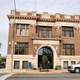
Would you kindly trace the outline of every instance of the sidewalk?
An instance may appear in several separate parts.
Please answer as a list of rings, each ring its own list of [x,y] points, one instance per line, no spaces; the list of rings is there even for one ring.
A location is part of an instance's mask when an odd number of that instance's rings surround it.
[[[40,70],[37,70],[27,69],[23,71],[19,70],[20,71],[15,71],[11,72],[7,70],[3,69],[5,70],[2,69],[1,71],[0,69],[0,73],[16,73],[20,74],[24,73],[25,74],[52,74],[65,73],[69,71],[65,70],[57,70],[49,69],[49,71],[48,72],[43,70],[41,73]]]
[[[49,72],[44,71],[40,72],[39,70],[29,70],[26,72],[23,73],[34,74],[52,74],[65,73],[69,71],[66,70],[49,70]]]

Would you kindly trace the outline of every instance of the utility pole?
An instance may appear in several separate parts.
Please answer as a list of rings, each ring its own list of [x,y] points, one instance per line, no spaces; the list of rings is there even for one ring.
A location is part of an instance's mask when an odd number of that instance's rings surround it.
[[[13,70],[13,60],[14,50],[15,40],[14,42],[15,38],[14,40],[15,36],[14,33],[14,29],[16,26],[15,22],[16,16],[16,4],[15,0],[14,1],[14,19],[12,29],[13,29],[12,34],[12,42],[11,55],[11,73]]]
[[[34,3],[34,9],[37,13],[37,0],[35,0]]]

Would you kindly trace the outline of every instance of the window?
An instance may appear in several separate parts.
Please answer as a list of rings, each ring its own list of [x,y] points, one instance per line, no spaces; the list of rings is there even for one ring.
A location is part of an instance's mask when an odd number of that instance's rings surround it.
[[[14,61],[14,69],[19,69],[20,67],[20,61]]]
[[[23,70],[24,69],[28,68],[28,61],[23,61],[22,66]]]
[[[66,69],[68,68],[68,61],[63,61],[63,68]]]
[[[15,46],[15,54],[19,55],[17,54],[22,55],[28,54],[28,43],[17,43]]]
[[[40,26],[42,27],[38,27],[38,33],[39,37],[44,38],[51,38],[52,36],[52,27],[50,27]]]
[[[29,34],[28,29],[28,25],[26,24],[17,24],[16,28],[16,32],[17,36],[28,36]]]
[[[73,27],[69,27],[63,26],[62,29],[62,35],[65,37],[74,37],[74,28]]]
[[[78,61],[77,64],[80,64],[80,61]]]
[[[63,44],[63,47],[64,53],[62,54],[67,55],[75,55],[74,44]]]
[[[71,61],[71,65],[73,64],[77,64],[76,63],[75,61]]]

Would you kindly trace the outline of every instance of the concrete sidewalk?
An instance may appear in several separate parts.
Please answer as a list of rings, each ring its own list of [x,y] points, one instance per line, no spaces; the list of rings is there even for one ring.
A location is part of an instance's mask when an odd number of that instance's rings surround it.
[[[66,73],[69,71],[65,70],[50,70],[47,72],[48,71],[44,71],[40,72],[39,70],[26,70],[26,72],[13,72],[16,73],[20,74],[18,73],[23,74],[21,73],[26,74],[55,74]]]
[[[23,71],[21,70],[11,72],[6,70],[0,70],[0,73],[18,73],[31,74],[55,74],[69,72],[66,70],[59,70],[49,69],[49,71],[48,72],[44,70],[43,69],[40,73],[40,70],[37,70],[27,69]]]

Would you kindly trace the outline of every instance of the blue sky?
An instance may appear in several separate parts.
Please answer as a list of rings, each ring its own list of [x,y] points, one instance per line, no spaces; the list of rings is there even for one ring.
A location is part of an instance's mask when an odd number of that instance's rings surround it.
[[[53,14],[58,13],[67,14],[80,15],[80,0],[71,0],[73,1],[67,0],[16,0],[16,7],[18,10],[29,11],[45,12],[48,12],[52,14],[53,12]],[[8,23],[9,23],[7,18],[7,14],[9,14],[11,9],[12,11],[14,8],[14,0],[0,0],[0,41],[2,44],[2,48],[1,46],[0,53],[3,55],[1,56],[6,56],[7,54],[7,48],[8,36],[8,32],[9,28]]]

